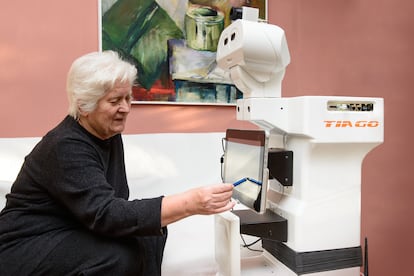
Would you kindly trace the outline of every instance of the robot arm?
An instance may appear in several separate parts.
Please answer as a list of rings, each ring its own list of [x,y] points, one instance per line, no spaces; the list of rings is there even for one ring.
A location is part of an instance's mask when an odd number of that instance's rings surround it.
[[[257,97],[281,97],[281,83],[283,79],[286,67],[290,62],[290,56],[284,31],[279,27],[274,25],[239,19],[234,22],[223,31],[219,39],[216,59],[218,67],[230,72],[230,76],[237,88],[241,90],[244,94],[244,98]]]

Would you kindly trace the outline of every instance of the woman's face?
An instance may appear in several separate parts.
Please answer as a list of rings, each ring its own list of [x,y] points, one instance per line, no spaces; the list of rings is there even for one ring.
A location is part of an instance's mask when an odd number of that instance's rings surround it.
[[[131,86],[127,83],[121,83],[117,82],[114,88],[106,93],[105,96],[98,101],[97,106],[92,112],[81,112],[79,123],[92,134],[103,140],[107,139],[123,131],[125,127],[126,119],[131,107]]]

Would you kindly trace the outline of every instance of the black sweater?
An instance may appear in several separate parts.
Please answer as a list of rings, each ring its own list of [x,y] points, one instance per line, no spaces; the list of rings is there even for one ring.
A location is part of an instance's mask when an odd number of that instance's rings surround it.
[[[93,136],[83,128],[71,117],[67,116],[61,123],[44,137],[27,157],[7,197],[6,206],[0,214],[0,275],[16,275],[29,274],[61,240],[74,231],[82,229],[115,239],[132,236],[149,235],[160,235],[161,231],[160,219],[162,197],[157,198],[128,201],[129,192],[125,170],[123,146],[121,134],[106,140],[101,140]]]

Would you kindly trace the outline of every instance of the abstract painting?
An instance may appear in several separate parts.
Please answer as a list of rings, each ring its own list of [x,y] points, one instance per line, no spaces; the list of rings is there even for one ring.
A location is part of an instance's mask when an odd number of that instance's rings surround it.
[[[255,7],[259,8],[261,19],[266,20],[266,1],[194,0],[100,0],[99,4],[100,24],[100,50],[116,50],[123,58],[136,66],[138,73],[136,84],[133,88],[133,103],[156,103],[234,105],[238,98],[242,98],[242,94],[232,83],[227,73],[217,67],[215,61],[218,39],[222,30],[231,23],[230,12],[233,6],[240,5]]]

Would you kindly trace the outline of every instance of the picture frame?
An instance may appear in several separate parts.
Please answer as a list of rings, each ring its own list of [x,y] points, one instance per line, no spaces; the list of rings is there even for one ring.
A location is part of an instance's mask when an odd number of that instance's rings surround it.
[[[231,23],[230,15],[234,2],[259,9],[260,20],[267,21],[267,0],[249,1],[214,0],[179,0],[175,1],[159,0],[98,0],[99,34],[99,50],[113,50],[118,52],[124,59],[137,67],[138,75],[137,81],[133,88],[133,104],[170,104],[213,105],[235,105],[237,99],[242,98],[242,93],[235,86],[230,79],[229,74],[216,66],[215,58],[219,36],[222,30]]]

